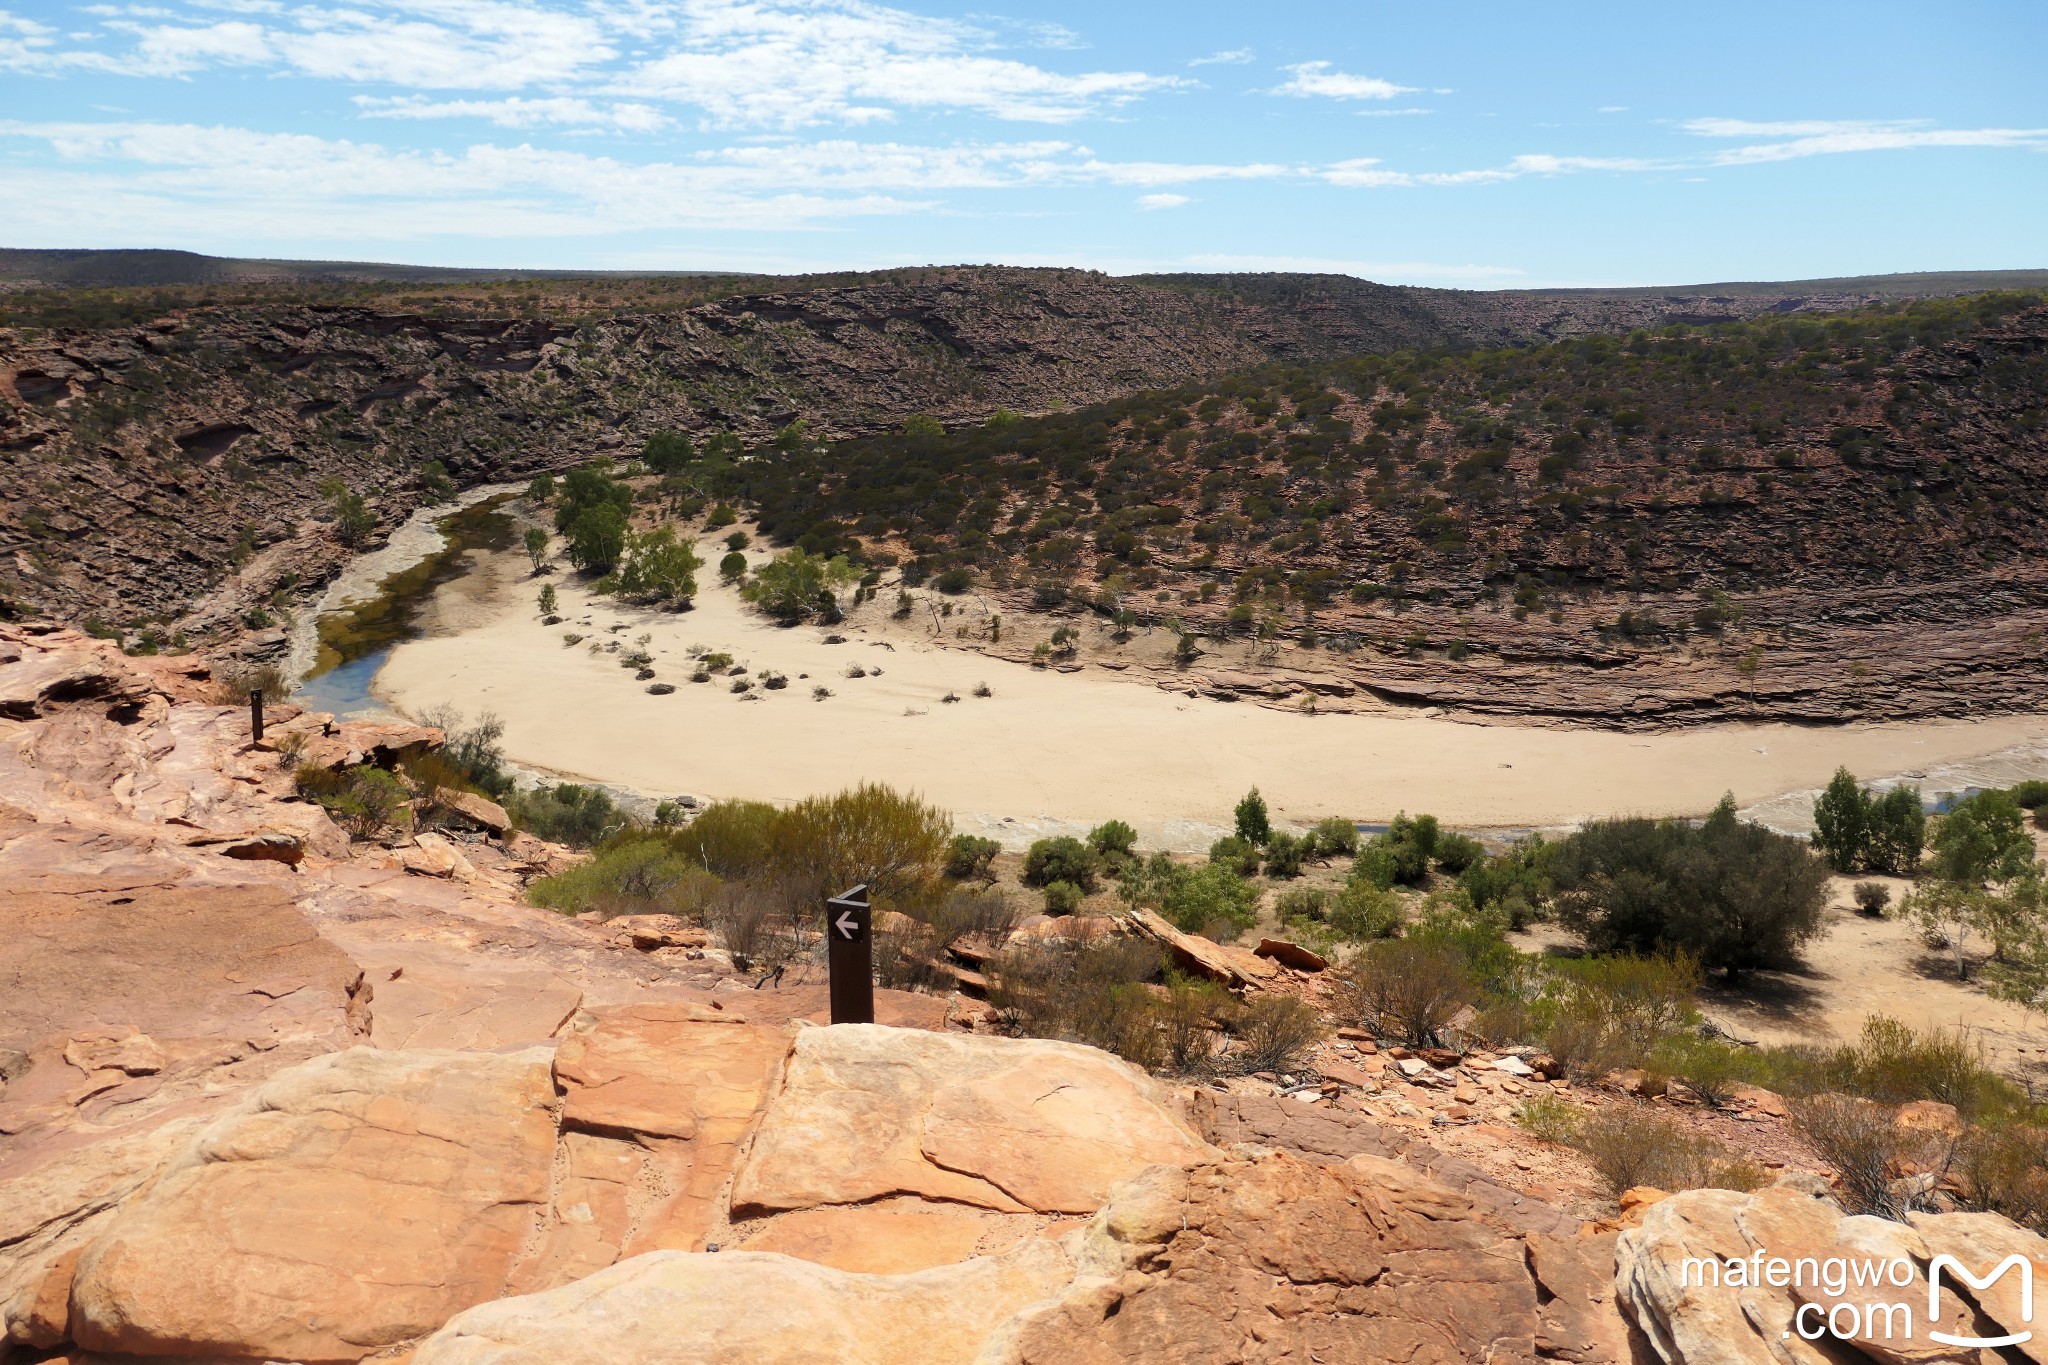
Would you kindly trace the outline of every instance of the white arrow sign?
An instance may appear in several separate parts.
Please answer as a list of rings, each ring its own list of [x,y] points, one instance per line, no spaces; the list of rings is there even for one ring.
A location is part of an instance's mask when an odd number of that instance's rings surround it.
[[[833,922],[835,927],[847,941],[857,941],[860,935],[861,925],[852,915],[849,911],[842,911],[838,918]]]

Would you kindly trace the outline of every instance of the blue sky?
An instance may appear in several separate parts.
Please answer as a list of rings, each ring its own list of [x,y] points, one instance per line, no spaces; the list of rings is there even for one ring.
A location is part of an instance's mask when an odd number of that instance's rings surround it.
[[[1669,283],[1925,270],[2048,267],[2048,4],[1811,3],[1144,3],[736,0],[0,0],[0,245],[170,246],[221,254],[595,268],[845,269],[946,262],[1078,265],[1106,270],[1335,270],[1393,282],[1480,288]]]

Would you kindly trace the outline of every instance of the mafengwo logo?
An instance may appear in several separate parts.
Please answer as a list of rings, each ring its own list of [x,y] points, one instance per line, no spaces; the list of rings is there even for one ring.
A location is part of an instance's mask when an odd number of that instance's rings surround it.
[[[1860,1292],[1888,1287],[1899,1290],[1911,1288],[1919,1277],[1913,1261],[1904,1257],[1885,1259],[1858,1257],[1774,1257],[1759,1248],[1750,1258],[1686,1258],[1679,1267],[1680,1287],[1751,1288],[1815,1288],[1840,1301],[1829,1305],[1811,1301],[1800,1304],[1784,1334],[1815,1342],[1825,1337],[1860,1342],[1916,1339],[1915,1305],[1906,1300],[1879,1301]],[[1986,1349],[2023,1345],[2033,1339],[2033,1266],[2023,1255],[2010,1255],[1981,1278],[1948,1253],[1935,1256],[1927,1267],[1927,1338],[1944,1345]],[[1941,1293],[1944,1273],[1970,1287],[1973,1301],[1982,1303],[1982,1293],[2016,1270],[2018,1274],[2019,1321],[2024,1329],[1996,1337],[1963,1336],[1938,1330],[1942,1315]]]
[[[1975,1290],[1984,1291],[2010,1271],[2018,1270],[2020,1278],[2021,1322],[2032,1323],[2033,1287],[2032,1264],[2024,1257],[2016,1253],[2002,1261],[1987,1275],[1980,1279],[1949,1254],[1933,1257],[1928,1269],[1930,1316],[1938,1321],[1941,1278],[1944,1269],[1953,1271],[1954,1275]],[[1930,1330],[1929,1338],[1946,1345],[1980,1348],[1993,1348],[2023,1344],[2031,1340],[2033,1333],[2030,1328],[2005,1336],[1990,1338],[1966,1337]]]

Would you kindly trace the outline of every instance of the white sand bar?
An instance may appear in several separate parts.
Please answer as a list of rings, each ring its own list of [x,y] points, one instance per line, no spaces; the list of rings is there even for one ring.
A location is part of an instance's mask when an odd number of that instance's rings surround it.
[[[712,572],[724,547],[708,540],[698,607],[684,614],[640,610],[585,593],[567,573],[535,581],[520,554],[478,555],[476,571],[444,587],[425,615],[431,636],[398,647],[373,685],[379,697],[409,715],[441,702],[502,717],[508,754],[521,763],[650,793],[789,800],[871,779],[914,790],[954,811],[964,827],[1050,828],[1122,817],[1157,844],[1200,847],[1246,789],[1257,783],[1283,818],[1301,825],[1332,814],[1370,822],[1421,810],[1463,827],[1557,826],[1610,813],[1701,814],[1726,790],[1744,805],[1823,783],[1839,763],[1868,778],[1914,772],[2048,740],[2048,715],[1852,726],[1720,725],[1649,734],[1469,723],[1409,714],[1313,715],[1186,697],[1095,667],[1065,675],[922,641],[917,627],[887,620],[891,591],[838,629],[848,642],[827,646],[821,627],[781,628],[751,612]],[[788,689],[743,701],[725,680],[689,683],[693,642],[790,678]],[[631,641],[644,631],[668,696],[654,696],[610,655],[592,656],[590,641]],[[543,627],[533,605],[540,580],[557,584],[565,625]],[[845,678],[852,663],[882,667],[882,677]],[[811,688],[822,683],[835,695],[815,702]],[[589,638],[565,648],[565,629]],[[993,697],[971,695],[985,681]]]

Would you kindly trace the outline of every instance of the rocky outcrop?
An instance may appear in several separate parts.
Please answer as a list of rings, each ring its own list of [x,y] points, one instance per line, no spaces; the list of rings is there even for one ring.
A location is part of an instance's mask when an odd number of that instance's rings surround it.
[[[771,1099],[733,1196],[735,1208],[769,1210],[858,1203],[900,1192],[1010,1212],[1093,1212],[1116,1184],[1154,1163],[1183,1164],[1199,1155],[1204,1145],[1172,1112],[1160,1087],[1142,1073],[1096,1049],[1061,1043],[909,1033],[851,1025],[799,1032],[781,1087]]]
[[[390,1053],[359,1047],[310,1062],[270,1080],[172,1159],[148,1190],[125,1205],[79,1260],[71,1293],[72,1338],[86,1349],[128,1355],[203,1354],[316,1361],[350,1360],[434,1329],[460,1309],[502,1295],[536,1210],[546,1199],[554,1139],[548,1056],[539,1050],[513,1054]]]
[[[1060,1300],[1028,1311],[999,1331],[983,1359],[1008,1365],[1092,1365],[1096,1362],[1293,1361],[1348,1362],[1598,1360],[1624,1363],[1632,1358],[1627,1332],[1613,1306],[1597,1245],[1550,1240],[1537,1255],[1530,1242],[1491,1223],[1463,1198],[1401,1167],[1368,1156],[1321,1168],[1283,1154],[1241,1149],[1230,1158],[1182,1170],[1158,1168],[1121,1189],[1080,1239],[1080,1274]]]
[[[1926,1362],[1973,1363],[1992,1356],[1976,1347],[1940,1342],[1934,1334],[1982,1340],[2024,1336],[2011,1350],[2032,1361],[2048,1360],[2048,1346],[2023,1311],[2020,1273],[2011,1272],[1982,1290],[1949,1271],[1930,1298],[1929,1270],[1934,1256],[1951,1255],[1972,1275],[1984,1276],[2015,1253],[2031,1264],[2036,1283],[2048,1272],[2048,1243],[1994,1214],[1915,1215],[1909,1226],[1869,1216],[1847,1216],[1818,1183],[1794,1180],[1752,1194],[1700,1189],[1665,1198],[1647,1208],[1639,1225],[1618,1234],[1616,1282],[1623,1307],[1667,1365],[1763,1365],[1788,1361],[1827,1365],[1853,1358],[1904,1365]],[[1847,1276],[1830,1276],[1824,1269],[1831,1261],[1848,1267]]]
[[[992,1325],[1061,1288],[1072,1274],[1072,1262],[1061,1248],[1040,1240],[1010,1252],[905,1275],[864,1276],[774,1254],[734,1252],[721,1255],[661,1253],[640,1257],[548,1294],[487,1305],[464,1314],[422,1345],[413,1365],[633,1365],[637,1362],[691,1361],[711,1365],[885,1365],[972,1365]]]

